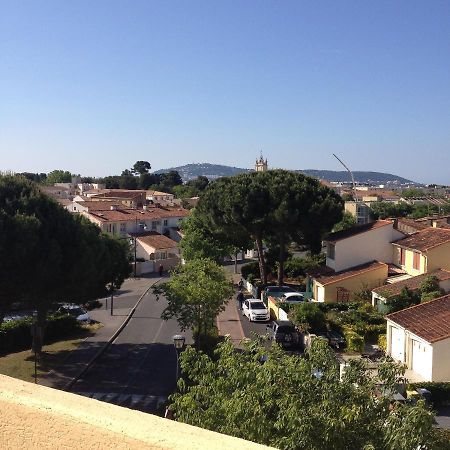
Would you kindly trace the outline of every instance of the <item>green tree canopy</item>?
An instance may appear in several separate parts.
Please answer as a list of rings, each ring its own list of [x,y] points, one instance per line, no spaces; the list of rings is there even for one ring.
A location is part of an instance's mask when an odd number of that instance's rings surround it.
[[[148,173],[151,168],[151,166],[149,162],[145,161],[137,161],[133,166],[131,170],[132,173],[138,175],[140,175]]]
[[[388,360],[381,363],[377,375],[371,374],[363,360],[351,360],[340,382],[339,368],[333,353],[323,340],[314,340],[307,356],[287,355],[276,343],[268,348],[254,341],[244,344],[244,351],[236,352],[230,340],[220,344],[213,359],[189,347],[181,356],[181,367],[186,380],[179,380],[180,392],[171,396],[171,407],[179,421],[282,449],[293,450],[365,450],[369,449],[394,450],[411,450],[421,448],[434,448],[433,414],[420,402],[416,405],[392,404],[389,393],[396,392],[396,383],[403,375],[403,369]],[[380,384],[383,392],[387,395],[380,395]]]
[[[184,236],[180,243],[183,258],[187,261],[195,259],[211,259],[217,263],[221,263],[224,257],[231,255],[233,247],[225,243],[223,237],[215,235],[204,223],[201,216],[196,213],[196,209],[194,209],[189,217],[183,220],[182,229]]]
[[[17,269],[17,274],[8,280],[3,278],[8,272],[0,274],[0,288],[14,292],[14,299],[25,300],[38,311],[38,323],[44,328],[48,308],[53,303],[62,301],[80,303],[105,294],[108,285],[119,285],[130,272],[128,260],[128,250],[125,243],[117,241],[101,233],[99,228],[81,216],[71,214],[55,201],[40,192],[34,184],[20,177],[0,177],[0,224],[2,228],[4,239],[11,238],[11,242],[2,242],[1,252],[10,251],[15,254],[12,267]],[[26,282],[23,281],[23,267],[28,268],[26,274]]]
[[[72,179],[72,175],[69,171],[59,170],[53,170],[47,174],[46,181],[47,184],[52,185],[56,183],[70,183]]]
[[[342,220],[334,225],[334,226],[332,230],[334,232],[341,231],[349,229],[353,227],[357,224],[356,221],[355,217],[350,213],[346,211],[344,211]]]
[[[175,318],[182,330],[193,329],[195,334],[200,338],[205,335],[213,328],[213,321],[224,308],[226,303],[233,293],[232,284],[227,280],[224,270],[210,259],[195,259],[177,267],[172,272],[171,280],[154,288],[154,292],[158,295],[164,295],[167,299],[168,305],[161,315],[164,320]]]
[[[326,330],[326,322],[325,315],[316,303],[302,302],[302,303],[294,306],[289,312],[289,317],[292,321],[295,324],[304,331],[309,331],[313,333],[320,332]]]
[[[263,282],[267,282],[262,241],[268,241],[279,249],[278,282],[282,284],[284,273],[283,272],[286,248],[292,241],[308,245],[313,252],[319,252],[321,245],[321,240],[324,234],[331,230],[332,226],[342,218],[342,200],[334,191],[320,184],[318,180],[296,173],[283,170],[272,170],[265,172],[254,172],[241,174],[228,178],[224,177],[210,184],[201,197],[198,206],[199,214],[204,215],[211,230],[217,229],[227,238],[227,242],[239,248],[235,241],[236,237],[246,233],[249,238],[254,240],[259,254],[260,271]]]

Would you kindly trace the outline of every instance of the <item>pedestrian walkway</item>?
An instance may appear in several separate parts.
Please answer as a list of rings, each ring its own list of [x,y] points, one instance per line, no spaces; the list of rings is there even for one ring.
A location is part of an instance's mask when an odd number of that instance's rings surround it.
[[[217,325],[219,334],[222,336],[228,335],[236,348],[241,348],[241,342],[245,337],[245,336],[240,319],[240,313],[237,307],[236,296],[238,292],[238,284],[241,279],[241,274],[230,274],[230,278],[232,278],[233,284],[235,287],[235,293],[232,298],[228,302],[224,311],[221,312],[217,318]]]
[[[114,298],[113,303],[113,312],[111,315],[111,298],[101,299],[102,307],[89,312],[91,319],[104,325],[94,332],[95,333],[85,339],[76,349],[71,352],[62,365],[58,368],[41,377],[39,384],[59,389],[66,389],[71,383],[76,378],[91,365],[94,360],[98,357],[115,337],[117,333],[128,319],[136,304],[140,298],[147,290],[147,289],[161,279],[158,277],[153,276],[151,277],[131,278],[126,280]]]

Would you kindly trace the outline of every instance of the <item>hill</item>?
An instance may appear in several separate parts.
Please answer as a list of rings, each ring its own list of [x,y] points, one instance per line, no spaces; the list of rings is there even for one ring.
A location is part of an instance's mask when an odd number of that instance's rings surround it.
[[[381,172],[363,171],[353,171],[355,182],[375,184],[385,184],[389,183],[396,184],[410,184],[415,182],[396,175]],[[344,182],[351,182],[350,174],[346,171],[338,171],[324,170],[308,169],[299,171],[310,176],[329,181]]]
[[[226,176],[232,176],[241,173],[250,171],[253,169],[242,168],[206,163],[196,163],[155,171],[155,173],[163,173],[172,170],[178,171],[184,182],[204,175],[210,179],[214,179]],[[392,174],[380,172],[362,171],[354,171],[353,173],[356,182],[362,183],[379,184],[414,184],[411,180]],[[325,170],[307,169],[298,171],[310,176],[329,181],[344,182],[350,182],[351,180],[349,173],[345,171],[337,171]]]
[[[196,164],[191,164],[155,171],[155,173],[164,173],[173,170],[177,171],[185,182],[198,177],[199,176],[205,176],[210,179],[214,179],[226,176],[232,176],[244,172],[250,171],[250,169],[239,168],[235,167],[206,163],[194,163]]]

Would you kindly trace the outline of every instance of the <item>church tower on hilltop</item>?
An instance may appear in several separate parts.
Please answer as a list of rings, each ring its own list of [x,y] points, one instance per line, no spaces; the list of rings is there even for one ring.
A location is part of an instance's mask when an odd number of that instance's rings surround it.
[[[262,151],[259,160],[257,158],[255,165],[255,171],[258,172],[264,172],[268,170],[268,165],[267,158],[264,160],[262,153]]]

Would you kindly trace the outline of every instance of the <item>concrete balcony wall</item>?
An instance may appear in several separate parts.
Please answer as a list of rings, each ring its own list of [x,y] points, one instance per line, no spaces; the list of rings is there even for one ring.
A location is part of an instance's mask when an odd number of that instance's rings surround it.
[[[254,450],[270,448],[250,442],[148,414],[42,386],[0,375],[0,407],[2,419],[0,425],[0,449],[126,449],[130,450],[157,449],[186,450],[202,449],[215,450]]]

